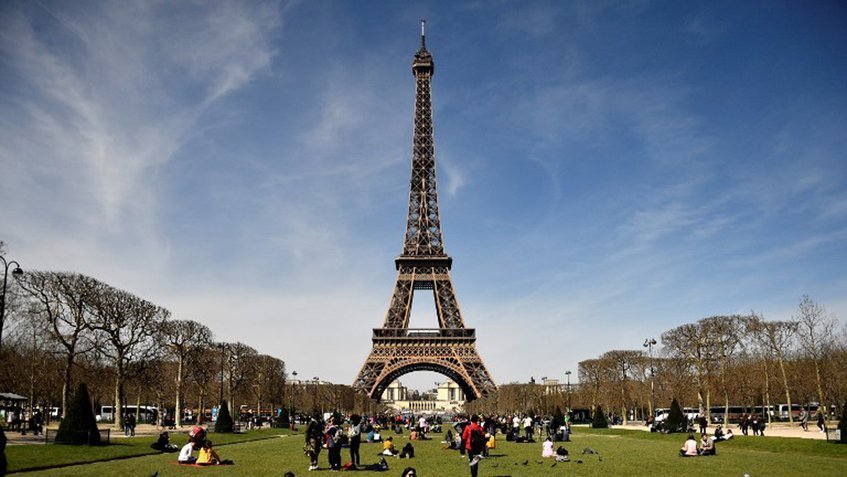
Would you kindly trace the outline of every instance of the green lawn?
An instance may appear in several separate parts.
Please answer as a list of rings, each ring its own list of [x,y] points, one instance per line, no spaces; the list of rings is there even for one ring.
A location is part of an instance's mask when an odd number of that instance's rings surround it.
[[[20,445],[8,446],[6,452],[9,463],[9,472],[59,466],[76,463],[92,462],[108,460],[122,459],[147,455],[154,455],[159,456],[160,452],[150,448],[150,444],[154,442],[157,438],[147,436],[143,437],[113,439],[110,445],[93,447],[64,445]],[[277,429],[267,429],[240,434],[220,434],[210,433],[210,439],[217,445],[221,445],[252,441],[272,438],[285,432]],[[187,440],[187,436],[183,433],[171,433],[171,442],[179,446],[183,445]]]
[[[823,441],[770,437],[761,438],[740,436],[718,446],[718,455],[713,457],[683,458],[676,456],[685,436],[652,434],[639,431],[578,429],[571,442],[564,445],[571,452],[571,462],[553,465],[553,460],[540,458],[541,445],[499,442],[491,457],[480,464],[480,477],[511,476],[574,476],[641,475],[653,477],[668,476],[768,476],[847,476],[847,445],[830,444]],[[242,439],[261,439],[223,445],[218,449],[222,458],[235,460],[235,465],[203,468],[178,466],[175,462],[176,454],[152,455],[18,474],[31,476],[146,476],[156,472],[161,476],[280,476],[289,469],[299,476],[307,474],[308,460],[302,454],[303,437],[298,434],[269,437],[268,431],[255,431],[239,437]],[[454,451],[443,450],[439,440],[415,442],[416,458],[411,460],[388,458],[390,470],[386,473],[359,471],[356,475],[398,475],[406,465],[415,466],[420,477],[459,477],[469,475],[467,461]],[[50,446],[14,446],[7,449],[11,470],[31,465],[40,453],[43,461],[75,457],[78,461],[92,460],[91,456],[107,457],[102,448]],[[363,463],[376,463],[381,448],[378,444],[362,444]],[[581,455],[584,447],[594,448],[600,455]],[[320,456],[323,472],[327,472],[326,452]],[[212,441],[225,443],[225,436],[212,435]],[[406,442],[405,436],[397,436],[394,441],[401,446]],[[347,462],[349,455],[345,448],[342,461]],[[109,446],[142,448],[133,442],[130,446]],[[149,438],[143,442],[148,445],[153,440]]]

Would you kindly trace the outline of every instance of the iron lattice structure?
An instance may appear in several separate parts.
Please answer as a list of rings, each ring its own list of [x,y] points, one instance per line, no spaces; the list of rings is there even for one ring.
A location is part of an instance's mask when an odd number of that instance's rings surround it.
[[[434,71],[432,54],[426,48],[422,22],[421,46],[414,56],[412,68],[416,83],[416,91],[413,148],[408,217],[402,255],[395,260],[398,274],[390,304],[382,328],[373,329],[373,348],[353,385],[355,389],[378,401],[388,385],[400,376],[414,371],[425,370],[438,372],[450,378],[462,387],[468,401],[473,400],[494,391],[496,387],[476,349],[475,329],[465,327],[450,276],[452,261],[444,249],[438,208],[431,95],[431,81]],[[415,290],[432,291],[438,322],[438,329],[409,329],[409,322]]]

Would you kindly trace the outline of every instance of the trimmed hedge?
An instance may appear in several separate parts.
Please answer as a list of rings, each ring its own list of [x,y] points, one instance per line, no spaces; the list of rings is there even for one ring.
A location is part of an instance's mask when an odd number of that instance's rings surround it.
[[[608,428],[608,422],[606,417],[603,411],[601,406],[598,405],[593,416],[592,423],[592,428]]]
[[[215,432],[222,433],[230,433],[234,432],[234,425],[233,420],[229,411],[227,402],[226,400],[222,400],[215,425]]]
[[[665,423],[667,431],[671,433],[680,431],[680,427],[684,431],[687,424],[687,421],[676,398],[673,398]]]
[[[101,443],[100,436],[86,384],[80,383],[68,409],[67,415],[62,421],[57,432],[55,442],[58,444],[79,444],[96,445]]]

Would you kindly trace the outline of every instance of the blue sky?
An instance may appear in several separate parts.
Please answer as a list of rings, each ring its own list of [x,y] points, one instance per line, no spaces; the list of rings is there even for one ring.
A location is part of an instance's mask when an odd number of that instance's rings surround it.
[[[447,252],[454,258],[452,277],[467,326],[477,328],[478,348],[498,383],[558,376],[608,349],[632,348],[674,326],[712,315],[756,311],[773,320],[791,317],[802,294],[808,294],[842,319],[847,313],[847,8],[835,2],[105,2],[6,1],[0,7],[0,238],[25,269],[78,270],[170,308],[175,318],[196,320],[211,326],[218,340],[241,341],[284,360],[302,375],[350,384],[370,350],[370,329],[381,325],[395,279],[393,259],[401,250],[407,208],[414,93],[411,59],[419,44],[419,18],[427,18],[427,45],[436,60],[433,93],[441,218]],[[428,386],[431,375],[409,375],[404,382]]]

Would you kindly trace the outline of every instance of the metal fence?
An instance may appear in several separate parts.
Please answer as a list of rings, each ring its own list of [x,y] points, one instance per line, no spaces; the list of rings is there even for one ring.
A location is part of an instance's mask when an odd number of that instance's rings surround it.
[[[75,436],[79,438],[74,440],[81,443],[84,442],[88,445],[92,445],[93,440],[94,431],[89,431],[83,430],[74,432]],[[109,444],[110,440],[110,435],[111,429],[98,429],[99,437],[99,444],[103,445],[105,444]],[[45,444],[54,444],[58,430],[45,429],[44,434]]]

